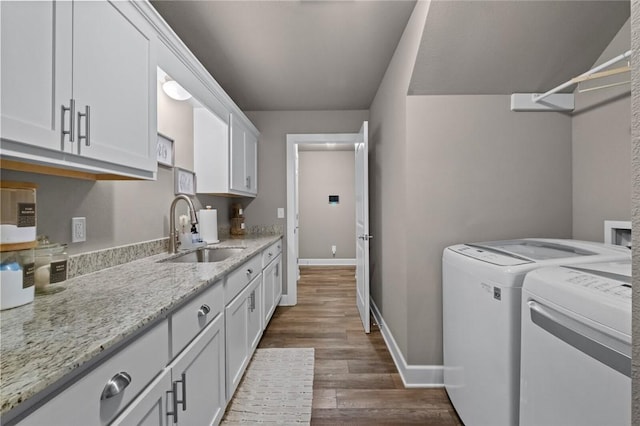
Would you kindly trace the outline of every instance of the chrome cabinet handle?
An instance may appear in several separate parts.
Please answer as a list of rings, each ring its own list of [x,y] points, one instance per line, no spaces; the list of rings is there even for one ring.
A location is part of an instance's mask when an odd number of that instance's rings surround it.
[[[358,236],[358,238],[362,240],[367,241],[374,238],[373,235],[365,234],[363,235]]]
[[[107,383],[103,390],[100,400],[105,400],[113,397],[123,391],[131,382],[132,378],[128,373],[124,372],[120,372],[112,377]]]
[[[177,408],[177,404],[181,404],[182,406],[182,411],[185,411],[187,407],[186,406],[186,401],[187,397],[186,390],[186,373],[182,373],[181,376],[181,380],[178,380],[174,383],[181,383],[182,387],[182,398],[181,400],[177,398],[177,393],[176,396],[176,410]]]
[[[273,253],[269,252],[268,255],[270,257],[274,256],[273,255]]]
[[[275,276],[278,277],[279,275],[279,269],[280,265],[279,263],[275,265]]]
[[[203,304],[198,311],[197,316],[198,314],[198,317],[206,316],[209,312],[210,314],[211,309],[207,304]]]
[[[61,141],[63,144],[65,135],[69,135],[69,141],[74,143],[74,134],[75,104],[75,100],[70,98],[70,106],[68,107],[61,105],[61,120],[62,124]],[[69,130],[65,130],[65,118],[66,112],[70,112],[69,121]]]
[[[252,177],[248,176],[246,178],[246,186],[247,188],[251,188],[251,178]]]
[[[255,303],[255,289],[251,294],[249,298],[249,308],[250,312],[252,312],[254,311],[256,306]]]
[[[86,146],[90,146],[90,106],[86,105],[84,113],[78,111],[78,142],[81,142],[84,138]],[[86,132],[84,136],[81,133],[81,120],[83,116],[85,119],[85,128]]]
[[[253,269],[249,268],[248,268],[246,272],[247,272],[247,275],[249,275],[253,274]]]
[[[177,394],[177,382],[173,381],[175,382],[172,382],[172,388],[170,391],[166,391],[167,394],[172,394],[173,398],[172,399],[173,403],[172,404],[172,411],[167,410],[166,415],[169,416],[173,416],[173,424],[177,423],[178,419],[178,410],[177,403],[178,405]]]

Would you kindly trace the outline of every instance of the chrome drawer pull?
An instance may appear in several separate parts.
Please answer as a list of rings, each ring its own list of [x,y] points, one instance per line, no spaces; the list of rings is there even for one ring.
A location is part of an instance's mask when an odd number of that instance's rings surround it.
[[[248,276],[249,275],[253,274],[253,269],[249,268],[248,268],[246,272],[247,272]]]
[[[112,377],[108,382],[103,390],[100,400],[105,400],[110,398],[118,394],[124,390],[131,382],[132,378],[128,373],[124,372],[120,372]]]
[[[197,316],[198,314],[198,317],[206,316],[209,312],[210,314],[211,309],[207,304],[203,304],[198,311]]]

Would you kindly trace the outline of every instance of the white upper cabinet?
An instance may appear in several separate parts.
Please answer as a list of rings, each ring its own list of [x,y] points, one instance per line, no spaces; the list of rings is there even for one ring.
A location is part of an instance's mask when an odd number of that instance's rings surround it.
[[[155,113],[155,106],[149,103],[155,91],[156,67],[151,65],[152,44],[148,32],[138,23],[131,22],[117,7],[128,5],[101,1],[95,2],[79,1],[74,3],[74,42],[73,91],[77,109],[76,116],[78,132],[78,155],[144,170],[154,171],[156,166],[155,147],[156,138],[150,138],[149,124],[151,115]]]
[[[156,136],[154,32],[149,24],[130,2],[76,1],[72,2],[1,2],[2,36],[2,158],[102,174],[113,174],[142,178],[153,178],[157,167],[155,156]]]
[[[52,150],[59,151],[65,147],[62,135],[62,127],[69,131],[70,114],[68,110],[62,118],[62,107],[69,107],[72,96],[72,22],[72,4],[68,2],[0,2],[1,60],[1,93],[2,139],[16,141]],[[66,147],[71,150],[71,144]]]
[[[257,196],[257,134],[232,113],[229,114],[228,122],[206,108],[195,108],[194,113],[194,166],[196,175],[198,179],[197,189],[198,193],[228,194],[253,197]]]
[[[230,118],[231,128],[231,149],[229,162],[230,164],[230,190],[242,195],[255,196],[257,193],[257,136],[242,123],[238,118],[231,114]]]

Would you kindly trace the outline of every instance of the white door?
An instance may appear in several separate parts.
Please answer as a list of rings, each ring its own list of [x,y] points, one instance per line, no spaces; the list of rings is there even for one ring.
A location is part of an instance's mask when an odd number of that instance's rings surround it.
[[[365,333],[370,333],[370,310],[369,287],[369,239],[373,237],[369,233],[368,172],[368,122],[365,121],[361,127],[355,147],[355,173],[356,181],[355,188],[356,210],[356,273],[357,295],[357,305],[363,325]]]

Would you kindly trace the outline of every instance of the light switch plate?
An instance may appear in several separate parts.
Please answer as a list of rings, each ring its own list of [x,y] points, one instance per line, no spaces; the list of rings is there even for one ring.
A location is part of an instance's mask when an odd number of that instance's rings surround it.
[[[72,218],[71,231],[71,243],[86,242],[86,217],[76,217]]]
[[[285,215],[284,208],[277,208],[277,218],[281,219],[285,217]]]

